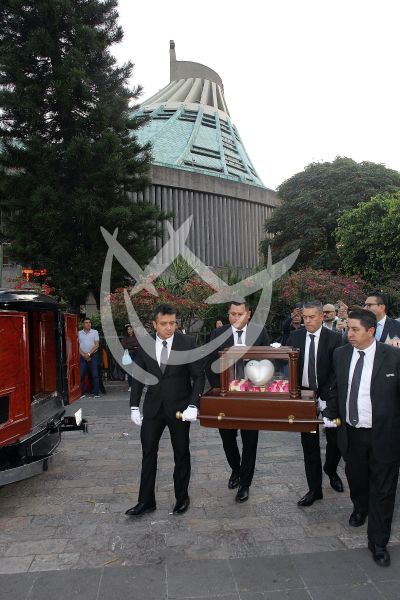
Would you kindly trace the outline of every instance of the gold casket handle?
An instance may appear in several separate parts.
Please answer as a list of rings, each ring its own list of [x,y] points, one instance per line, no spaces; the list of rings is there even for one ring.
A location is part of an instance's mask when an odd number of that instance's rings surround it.
[[[216,419],[221,422],[225,418],[231,421],[247,421],[265,423],[269,422],[274,423],[284,423],[285,419],[257,418],[251,418],[231,416],[227,417],[225,413],[221,412],[216,415],[199,415],[200,419],[208,420],[212,420]],[[295,416],[291,414],[292,415],[288,415],[287,420],[290,424],[294,424],[295,422],[299,424],[306,423],[312,423],[315,421],[312,421],[301,419],[296,420]],[[341,418],[333,419],[338,428],[341,424]],[[178,411],[176,413],[176,418],[181,421],[182,418],[182,412]],[[317,419],[316,424],[323,424],[323,421],[318,421]],[[315,430],[310,433],[316,433]]]
[[[225,413],[219,413],[218,415],[210,417],[206,417],[209,418],[217,418],[218,421],[220,421],[226,416]],[[176,417],[179,421],[180,420],[182,419],[182,415],[183,413],[179,411],[177,411],[176,413]]]

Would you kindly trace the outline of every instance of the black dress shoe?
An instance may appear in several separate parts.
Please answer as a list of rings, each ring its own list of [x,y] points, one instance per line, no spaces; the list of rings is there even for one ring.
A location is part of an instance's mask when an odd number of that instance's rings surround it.
[[[317,500],[323,499],[323,495],[321,490],[311,490],[308,492],[297,502],[298,506],[302,506],[305,507],[310,506]]]
[[[389,553],[385,547],[380,547],[375,545],[368,541],[368,548],[372,553],[373,559],[378,566],[387,567],[390,565],[390,557]]]
[[[365,522],[367,517],[367,514],[361,512],[355,511],[353,511],[349,519],[349,525],[353,527],[358,527],[362,526]]]
[[[234,489],[238,487],[239,485],[239,473],[232,471],[232,473],[229,479],[228,484],[228,488],[230,489]]]
[[[126,511],[125,514],[131,516],[140,516],[146,513],[148,513],[152,512],[156,510],[156,505],[153,505],[149,506],[143,503],[138,502],[138,504],[131,508]]]
[[[173,509],[173,514],[176,515],[180,515],[185,513],[188,509],[190,505],[190,499],[188,496],[185,500],[177,502],[176,503]]]
[[[330,484],[333,489],[337,492],[343,492],[344,490],[343,482],[336,472],[331,478],[330,476]]]
[[[236,502],[242,503],[248,500],[249,496],[249,487],[247,486],[240,486],[237,493],[235,498]]]

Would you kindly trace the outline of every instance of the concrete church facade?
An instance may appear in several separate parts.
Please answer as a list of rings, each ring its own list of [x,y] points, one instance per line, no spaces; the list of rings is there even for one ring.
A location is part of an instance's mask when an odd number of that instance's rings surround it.
[[[157,204],[161,209],[174,213],[173,223],[175,230],[192,214],[193,222],[187,242],[191,250],[206,264],[213,267],[224,267],[229,264],[242,270],[254,269],[259,263],[259,243],[265,237],[264,223],[279,202],[276,192],[265,187],[252,164],[237,130],[231,119],[224,96],[222,80],[215,71],[198,63],[176,60],[175,43],[170,41],[170,83],[142,104],[138,113],[149,115],[150,121],[138,133],[139,143],[151,141],[153,149],[153,161],[151,169],[152,186],[137,198]],[[159,241],[160,248],[165,240]]]

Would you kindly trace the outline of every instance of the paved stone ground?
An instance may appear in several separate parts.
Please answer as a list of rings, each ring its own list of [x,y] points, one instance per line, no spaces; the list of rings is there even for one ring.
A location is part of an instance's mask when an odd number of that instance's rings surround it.
[[[348,493],[339,494],[330,489],[328,478],[324,480],[324,499],[307,508],[299,509],[295,502],[307,491],[299,433],[261,432],[256,472],[249,501],[241,506],[234,502],[235,492],[227,489],[228,471],[218,432],[195,424],[191,429],[192,466],[191,507],[185,515],[177,518],[169,514],[174,503],[172,479],[173,460],[168,433],[164,434],[160,445],[157,487],[157,511],[137,520],[124,516],[125,509],[137,503],[141,453],[139,431],[129,420],[127,386],[113,385],[106,396],[79,402],[91,425],[88,436],[77,432],[65,434],[61,446],[48,471],[32,479],[3,487],[0,491],[0,598],[34,600],[45,597],[92,600],[145,599],[298,600],[329,600],[345,594],[348,600],[400,599],[400,514],[396,506],[391,543],[392,566],[388,569],[376,567],[366,546],[366,526],[354,531],[347,523],[352,507]]]

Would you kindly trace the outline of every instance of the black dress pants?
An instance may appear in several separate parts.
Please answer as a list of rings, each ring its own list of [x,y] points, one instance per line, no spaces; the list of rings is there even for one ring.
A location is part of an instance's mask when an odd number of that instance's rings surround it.
[[[241,457],[237,442],[238,429],[219,429],[226,457],[231,469],[235,472],[239,474],[240,485],[247,487],[251,485],[255,469],[257,450],[259,430],[240,430],[243,448]]]
[[[368,538],[371,543],[384,548],[389,541],[391,529],[399,471],[399,461],[383,462],[376,459],[372,446],[372,433],[371,429],[351,427],[347,424],[348,442],[348,452],[345,470],[350,490],[350,496],[356,511],[368,515]]]
[[[316,433],[301,432],[301,441],[303,450],[305,469],[309,490],[318,491],[322,489],[322,468],[319,427],[317,427]],[[324,466],[324,470],[330,478],[336,473],[338,465],[340,461],[341,455],[337,445],[337,432],[336,428],[326,428],[325,431],[327,441],[326,448],[326,453]]]
[[[188,488],[190,479],[191,467],[189,444],[189,435],[190,423],[166,415],[162,406],[155,416],[150,418],[144,417],[141,428],[142,460],[142,469],[138,502],[150,506],[155,505],[155,484],[157,469],[157,462],[159,441],[166,426],[169,429],[174,456],[175,465],[173,474],[175,495],[177,502],[183,502],[188,496]]]

